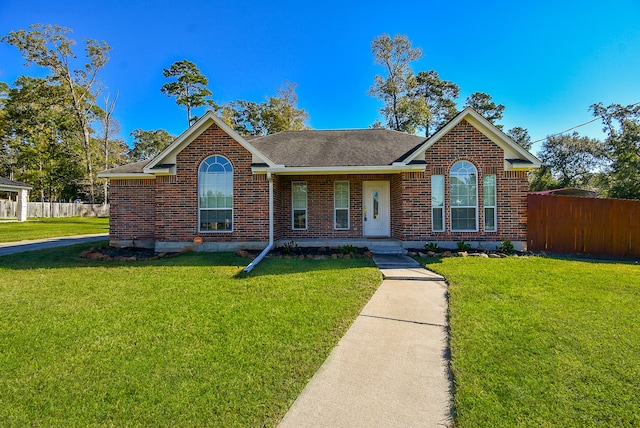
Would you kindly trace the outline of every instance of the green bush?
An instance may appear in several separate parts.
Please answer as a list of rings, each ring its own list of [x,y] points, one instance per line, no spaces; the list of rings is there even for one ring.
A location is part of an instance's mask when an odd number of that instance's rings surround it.
[[[297,253],[298,249],[298,245],[295,241],[291,241],[284,244],[280,247],[280,251],[284,254],[287,255],[291,255]]]
[[[472,248],[471,244],[467,243],[463,240],[456,242],[457,248],[460,251],[467,251],[471,249]]]
[[[358,252],[358,248],[350,244],[347,244],[339,248],[339,252],[343,254],[354,254]]]
[[[511,241],[507,240],[501,242],[497,247],[496,245],[496,250],[506,253],[511,253],[515,252],[515,250],[514,246]]]
[[[426,251],[439,252],[440,250],[440,248],[437,242],[427,242],[424,247]]]

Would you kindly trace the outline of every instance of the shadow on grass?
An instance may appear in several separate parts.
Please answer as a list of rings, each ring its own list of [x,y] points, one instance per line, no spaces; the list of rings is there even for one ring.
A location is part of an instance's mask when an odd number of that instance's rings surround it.
[[[640,261],[637,259],[619,258],[610,258],[599,256],[572,254],[534,254],[523,257],[513,256],[508,256],[505,258],[482,259],[488,262],[503,260],[516,260],[519,258],[525,259],[532,258],[544,258],[556,260],[579,262],[594,264],[623,264],[640,265]],[[420,264],[428,269],[431,266],[442,264],[447,258],[441,257],[418,257],[416,259]],[[477,259],[477,257],[469,257],[469,259]]]
[[[132,268],[143,268],[155,266],[169,267],[173,266],[180,267],[217,266],[234,267],[240,271],[232,277],[240,279],[258,276],[293,274],[324,270],[375,267],[372,261],[366,258],[358,259],[330,259],[320,260],[274,259],[264,258],[250,273],[245,273],[241,270],[253,260],[230,252],[190,252],[156,260],[145,260],[132,262],[116,261],[89,260],[80,257],[81,253],[89,248],[104,245],[104,241],[13,254],[0,256],[0,269],[22,270],[84,268],[97,267],[109,269]]]

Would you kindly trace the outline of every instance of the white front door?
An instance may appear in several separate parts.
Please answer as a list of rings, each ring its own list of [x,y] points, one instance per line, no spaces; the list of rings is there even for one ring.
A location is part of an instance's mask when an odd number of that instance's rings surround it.
[[[386,237],[390,236],[390,186],[388,181],[363,181],[363,232],[365,237]]]

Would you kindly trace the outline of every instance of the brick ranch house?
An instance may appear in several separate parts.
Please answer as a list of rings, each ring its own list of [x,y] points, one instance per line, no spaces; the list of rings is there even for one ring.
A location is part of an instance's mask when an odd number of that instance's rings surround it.
[[[162,152],[152,159],[103,171],[99,176],[110,180],[110,244],[114,246],[137,246],[154,248],[158,251],[176,251],[191,247],[199,251],[222,251],[240,249],[260,249],[293,241],[299,246],[396,245],[408,248],[422,248],[426,242],[436,242],[442,247],[455,247],[455,242],[463,240],[479,248],[493,249],[501,241],[510,240],[518,250],[526,247],[528,170],[540,167],[540,161],[475,111],[467,108],[431,137],[427,138],[384,129],[287,131],[260,137],[242,137],[209,111]]]

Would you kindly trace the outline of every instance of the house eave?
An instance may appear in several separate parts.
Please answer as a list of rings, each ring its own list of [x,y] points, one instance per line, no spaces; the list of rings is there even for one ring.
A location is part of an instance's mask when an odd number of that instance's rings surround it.
[[[155,178],[156,176],[155,174],[147,173],[99,173],[97,178],[104,178],[112,180],[113,179],[144,179]]]
[[[538,163],[518,159],[504,159],[504,167],[505,171],[530,171],[541,167],[542,166]]]
[[[148,166],[143,169],[143,173],[152,175],[157,176],[161,176],[176,175],[176,164],[169,164],[167,165],[161,165],[149,168]]]
[[[396,164],[392,165],[368,166],[339,166],[317,167],[288,167],[284,166],[266,167],[252,167],[252,173],[269,173],[281,175],[345,175],[368,174],[395,174],[405,172],[422,172],[426,169],[426,165],[417,165]]]
[[[26,186],[1,186],[0,184],[0,191],[6,192],[10,192],[14,193],[19,191],[22,190],[28,190],[28,191],[32,190],[32,186],[24,187]]]

